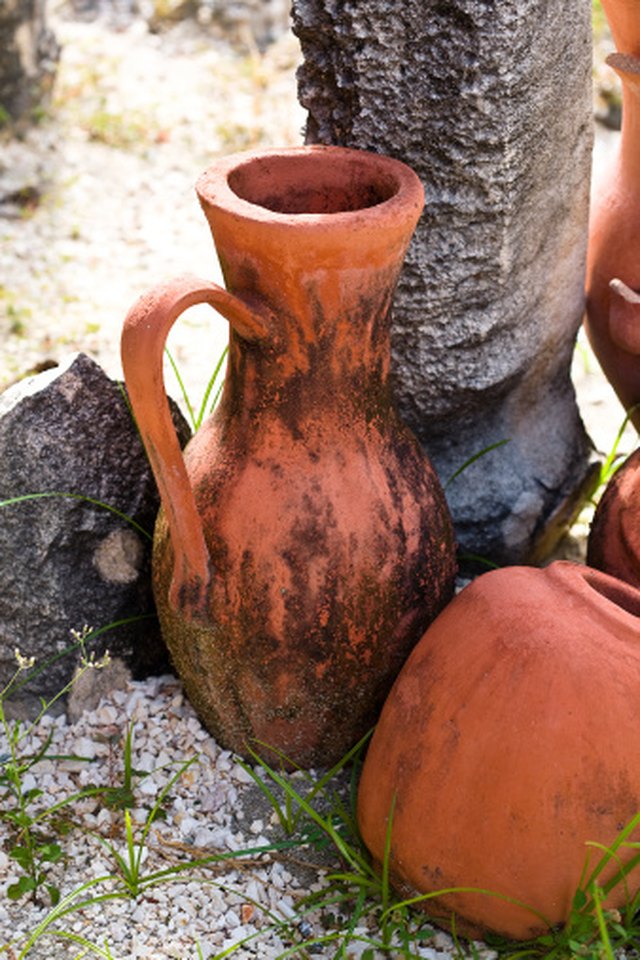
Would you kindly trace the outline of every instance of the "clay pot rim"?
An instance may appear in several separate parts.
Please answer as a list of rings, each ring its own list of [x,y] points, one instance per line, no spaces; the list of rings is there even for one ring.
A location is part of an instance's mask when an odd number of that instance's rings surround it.
[[[196,192],[203,207],[223,210],[242,220],[282,227],[311,228],[317,231],[319,227],[352,226],[366,222],[374,231],[394,224],[412,214],[417,219],[424,204],[424,189],[418,176],[408,165],[397,159],[370,151],[334,146],[312,145],[296,147],[271,148],[241,152],[222,157],[201,174],[196,183]],[[282,212],[243,198],[231,187],[230,178],[255,165],[266,165],[270,162],[288,164],[299,162],[301,169],[307,160],[316,165],[317,158],[325,156],[331,168],[340,163],[351,166],[358,165],[371,171],[372,176],[394,181],[397,188],[391,195],[374,204],[330,212]]]
[[[579,593],[593,592],[610,607],[614,615],[627,622],[631,621],[640,635],[640,590],[623,580],[590,566],[564,560],[552,562],[546,569],[548,574],[574,588]]]

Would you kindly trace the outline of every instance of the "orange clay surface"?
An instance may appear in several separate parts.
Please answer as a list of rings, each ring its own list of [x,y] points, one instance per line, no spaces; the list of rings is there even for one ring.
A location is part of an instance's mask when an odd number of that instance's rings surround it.
[[[392,880],[407,896],[465,886],[495,893],[449,893],[419,904],[446,926],[455,911],[457,931],[477,936],[493,931],[511,938],[527,938],[567,919],[587,857],[593,868],[602,854],[588,842],[608,845],[640,809],[640,750],[632,737],[640,719],[640,593],[626,584],[583,566],[560,560],[545,569],[510,567],[483,575],[462,591],[434,622],[407,661],[385,705],[366,757],[359,791],[358,818],[363,838],[378,861],[382,860],[394,796],[389,865]],[[625,894],[620,885],[609,905],[620,906]],[[621,861],[630,859],[634,850],[620,850]]]

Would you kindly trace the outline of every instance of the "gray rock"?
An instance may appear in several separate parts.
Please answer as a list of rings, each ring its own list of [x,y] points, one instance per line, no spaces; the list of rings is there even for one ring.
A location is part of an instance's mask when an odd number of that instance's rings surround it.
[[[33,121],[38,109],[46,106],[49,102],[57,67],[60,51],[55,37],[46,24],[46,0],[4,0],[0,7],[0,83],[0,106],[3,112],[2,121],[25,122]]]
[[[527,561],[548,549],[588,487],[590,445],[579,416],[569,374],[575,336],[582,318],[592,131],[590,6],[581,0],[512,0],[491,4],[477,0],[344,0],[293,0],[294,28],[306,59],[298,74],[300,101],[308,110],[307,141],[346,145],[390,154],[410,164],[424,181],[427,205],[409,252],[396,297],[392,341],[396,392],[401,414],[420,439],[444,482],[477,453],[507,439],[449,483],[446,490],[462,552],[483,555],[501,563]]]
[[[81,631],[86,623],[100,633],[88,641],[88,652],[100,656],[107,647],[137,678],[166,670],[168,659],[155,618],[150,582],[150,538],[160,500],[121,386],[110,379],[94,361],[80,353],[61,366],[20,382],[0,396],[0,502],[36,493],[64,493],[0,505],[0,689],[7,683],[15,668],[14,648],[36,658],[36,669],[22,692],[24,696],[53,696],[73,677],[79,654],[70,631]],[[188,438],[188,426],[173,408],[182,443]],[[109,624],[137,617],[137,621],[104,630]],[[118,514],[92,501],[111,505]]]

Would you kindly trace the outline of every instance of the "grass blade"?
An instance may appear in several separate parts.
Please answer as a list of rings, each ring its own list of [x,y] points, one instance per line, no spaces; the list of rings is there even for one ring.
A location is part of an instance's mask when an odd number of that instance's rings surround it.
[[[594,885],[591,892],[599,932],[600,936],[601,948],[599,952],[600,957],[607,960],[615,960],[614,952],[611,943],[602,905],[603,895],[598,886]]]
[[[8,506],[23,502],[47,498],[68,498],[86,502],[106,510],[112,513],[124,521],[138,531],[142,536],[151,541],[153,540],[153,534],[148,531],[139,524],[131,517],[109,504],[95,498],[70,492],[52,491],[45,491],[26,494],[0,501],[0,507]]]
[[[205,416],[210,395],[228,355],[228,345],[225,345],[207,385],[196,421],[196,425],[195,430],[199,429]],[[216,406],[223,384],[221,384],[214,397],[211,407],[212,411]]]
[[[617,453],[624,433],[629,423],[631,418],[635,413],[639,409],[640,405],[635,405],[629,409],[618,431],[608,455],[601,467],[598,486],[599,487],[605,486],[617,471],[622,464],[623,460],[622,456]]]
[[[196,417],[183,380],[177,365],[169,349],[165,347],[165,354],[169,362],[179,387],[183,399],[188,412],[189,419],[194,432],[197,428]]]
[[[448,479],[444,484],[444,489],[445,489],[472,464],[489,453],[512,441],[510,438],[506,438],[490,445],[475,454],[466,460]]]
[[[383,915],[387,915],[390,899],[390,869],[389,871],[391,848],[393,823],[396,801],[396,793],[394,792],[391,802],[387,823],[381,877],[381,894]]]

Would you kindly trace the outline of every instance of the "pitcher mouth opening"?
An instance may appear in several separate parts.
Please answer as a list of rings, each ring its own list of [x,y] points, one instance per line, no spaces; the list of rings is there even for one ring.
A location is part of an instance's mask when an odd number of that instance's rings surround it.
[[[356,212],[380,205],[396,196],[401,189],[401,181],[383,164],[377,164],[373,155],[347,155],[346,150],[343,156],[332,156],[330,163],[321,153],[279,154],[256,157],[230,171],[227,178],[228,186],[237,197],[255,206],[283,215],[310,214],[334,214]]]

